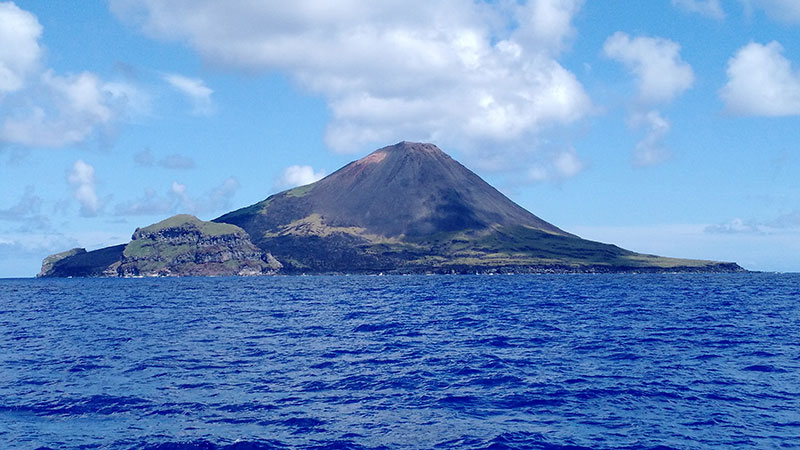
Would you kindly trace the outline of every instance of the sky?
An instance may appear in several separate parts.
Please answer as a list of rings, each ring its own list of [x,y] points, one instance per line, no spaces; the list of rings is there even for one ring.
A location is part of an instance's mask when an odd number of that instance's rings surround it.
[[[79,2],[0,1],[0,277],[33,277],[47,255],[75,247],[91,249],[127,242],[134,230],[182,212],[207,220],[261,200],[278,191],[314,181],[378,148],[404,140],[434,143],[531,212],[571,233],[645,253],[736,262],[750,270],[800,272],[800,2],[793,0],[440,0],[366,0],[266,2],[247,0],[87,0]]]

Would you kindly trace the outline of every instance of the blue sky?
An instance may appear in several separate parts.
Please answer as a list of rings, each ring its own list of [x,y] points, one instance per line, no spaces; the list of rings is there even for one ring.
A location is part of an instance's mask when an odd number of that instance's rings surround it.
[[[377,148],[403,140],[433,142],[538,216],[576,234],[643,252],[674,256],[735,261],[752,270],[800,271],[800,2],[793,0],[660,0],[398,1],[284,2],[156,0],[91,0],[80,2],[0,1],[0,265],[0,277],[32,276],[46,255],[77,246],[92,249],[127,241],[134,230],[176,213],[192,213],[205,220],[258,201],[279,190],[312,181]]]

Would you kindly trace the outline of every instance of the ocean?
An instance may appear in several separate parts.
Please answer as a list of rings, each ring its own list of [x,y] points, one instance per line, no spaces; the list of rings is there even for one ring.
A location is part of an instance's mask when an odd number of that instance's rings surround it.
[[[0,448],[197,450],[304,449],[616,449],[800,448],[800,274],[737,274],[421,276],[325,276],[301,277],[121,279],[0,279]]]

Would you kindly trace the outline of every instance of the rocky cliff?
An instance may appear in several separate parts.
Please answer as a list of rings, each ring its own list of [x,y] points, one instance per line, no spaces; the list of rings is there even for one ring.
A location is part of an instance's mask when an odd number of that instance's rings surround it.
[[[88,252],[78,249],[48,257],[39,276],[49,277],[60,276],[148,277],[153,276],[208,276],[259,275],[275,273],[282,265],[268,253],[264,253],[252,244],[246,232],[236,226],[202,221],[191,215],[178,215],[144,228],[137,229],[128,244]]]

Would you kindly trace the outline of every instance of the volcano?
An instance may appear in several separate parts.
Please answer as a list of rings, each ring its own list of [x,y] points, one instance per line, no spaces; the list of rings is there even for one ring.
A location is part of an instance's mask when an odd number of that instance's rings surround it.
[[[403,142],[377,150],[314,183],[280,192],[257,203],[206,222],[189,215],[177,215],[134,232],[131,242],[89,252],[78,248],[46,257],[39,277],[209,276],[342,273],[346,274],[415,273],[583,273],[654,272],[736,272],[744,270],[735,263],[670,258],[641,254],[612,245],[586,240],[558,228],[525,210],[432,144]]]
[[[221,216],[213,222],[233,224],[245,230],[254,244],[280,261],[285,273],[350,273],[581,272],[742,271],[736,264],[660,257],[640,254],[611,245],[582,239],[543,220],[518,205],[434,145],[426,143],[402,142],[378,150],[347,165],[318,182],[281,192],[253,205]]]

